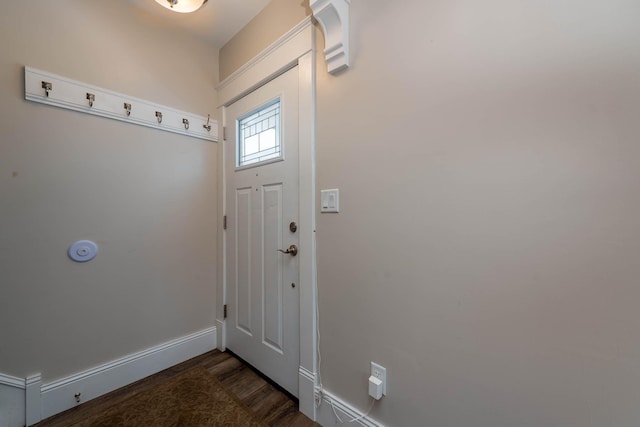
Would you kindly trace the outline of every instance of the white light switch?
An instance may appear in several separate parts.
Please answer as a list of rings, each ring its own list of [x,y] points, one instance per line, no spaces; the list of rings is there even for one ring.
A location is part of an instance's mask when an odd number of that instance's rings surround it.
[[[321,190],[321,212],[326,213],[339,213],[339,189],[329,189],[327,190]]]

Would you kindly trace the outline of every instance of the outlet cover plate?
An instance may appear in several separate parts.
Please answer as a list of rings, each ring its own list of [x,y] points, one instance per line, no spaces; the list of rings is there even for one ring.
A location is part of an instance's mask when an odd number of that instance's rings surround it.
[[[381,380],[382,381],[383,391],[383,395],[387,395],[387,381],[386,368],[374,362],[371,362],[371,375]]]

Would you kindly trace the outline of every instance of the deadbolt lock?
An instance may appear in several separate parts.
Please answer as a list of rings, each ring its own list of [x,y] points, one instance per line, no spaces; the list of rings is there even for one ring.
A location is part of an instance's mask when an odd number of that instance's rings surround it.
[[[297,226],[296,222],[291,222],[289,226],[290,231],[294,233],[296,232],[298,227]]]

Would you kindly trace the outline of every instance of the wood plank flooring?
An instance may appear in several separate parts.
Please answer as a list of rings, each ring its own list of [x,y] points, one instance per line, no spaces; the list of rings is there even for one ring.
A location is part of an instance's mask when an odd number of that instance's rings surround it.
[[[269,425],[276,427],[292,426],[299,427],[321,427],[298,411],[298,405],[296,401],[266,380],[243,362],[230,353],[214,350],[148,377],[47,419],[34,426],[41,427],[66,427],[85,418],[94,413],[114,404],[124,401],[136,393],[149,389],[186,370],[199,365],[204,367],[214,374],[218,380],[246,406]]]

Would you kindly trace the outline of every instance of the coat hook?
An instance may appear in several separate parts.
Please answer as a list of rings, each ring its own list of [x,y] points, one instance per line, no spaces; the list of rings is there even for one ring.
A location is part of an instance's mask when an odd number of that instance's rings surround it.
[[[42,81],[42,85],[41,87],[46,90],[45,91],[46,97],[49,97],[49,93],[52,89],[52,83],[48,82]]]
[[[130,103],[124,103],[124,107],[127,116],[130,116],[131,112],[131,108],[132,108]]]
[[[182,123],[183,123],[186,130],[190,129],[189,128],[189,120],[185,118],[183,118]]]
[[[162,123],[163,117],[162,112],[157,111],[156,110],[155,115],[159,124]]]
[[[90,93],[86,93],[86,98],[89,102],[89,107],[93,107],[93,106],[95,99],[95,94]]]
[[[210,120],[210,114],[208,114],[207,123],[202,127],[205,128],[209,133],[211,129]]]

